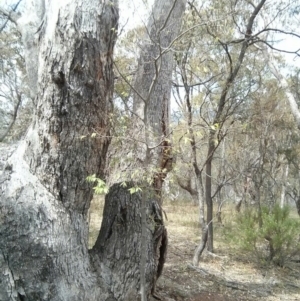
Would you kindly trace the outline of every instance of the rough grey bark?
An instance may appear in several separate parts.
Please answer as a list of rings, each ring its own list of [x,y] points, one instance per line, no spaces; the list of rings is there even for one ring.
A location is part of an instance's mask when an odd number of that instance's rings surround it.
[[[141,250],[140,246],[142,230],[141,227],[141,200],[142,196],[140,192],[132,194],[128,193],[128,187],[124,188],[117,184],[111,187],[106,199],[104,210],[104,218],[99,236],[92,251],[95,255],[97,262],[95,265],[98,269],[107,271],[106,281],[111,290],[115,292],[114,297],[118,300],[139,300],[140,296],[139,292],[140,286],[140,266]],[[146,211],[147,212],[146,243],[145,247],[147,256],[146,270],[146,291],[149,298],[150,292],[154,293],[155,280],[161,275],[164,258],[164,247],[167,245],[162,240],[166,238],[161,210],[157,203],[156,195],[153,193],[147,196]]]
[[[32,64],[27,73],[32,77],[32,92],[37,96],[35,118],[26,138],[2,165],[0,215],[0,300],[135,300],[139,298],[141,243],[140,195],[130,195],[128,190],[115,185],[107,196],[102,226],[95,247],[89,252],[87,245],[88,232],[87,214],[92,196],[92,187],[86,181],[87,175],[95,174],[102,178],[106,152],[110,141],[106,138],[92,138],[91,133],[100,132],[107,138],[109,129],[108,118],[110,111],[113,86],[112,56],[118,17],[117,1],[83,0],[67,1],[29,1],[37,11],[32,11],[32,18],[14,19],[20,26],[24,24],[23,38],[28,49],[26,60]],[[147,263],[145,268],[146,294],[154,293],[155,283],[163,268],[167,238],[156,194],[147,195],[145,229]]]
[[[185,175],[185,178],[181,177],[177,175],[176,177],[176,181],[179,186],[190,194],[192,198],[194,206],[198,204],[198,196],[197,187],[193,187],[196,186],[196,180],[192,179],[192,175],[190,174],[194,171],[190,170],[188,175]]]
[[[132,220],[141,231],[135,234],[140,243],[136,251],[139,256],[137,261],[131,264],[130,270],[139,272],[135,287],[140,286],[141,300],[145,300],[155,293],[155,283],[162,270],[165,260],[167,244],[167,233],[163,222],[161,204],[161,190],[164,179],[172,164],[171,147],[169,141],[169,116],[172,72],[174,65],[172,46],[178,34],[185,6],[186,0],[170,0],[164,1],[156,0],[147,26],[147,36],[142,42],[136,76],[132,86],[133,94],[133,108],[131,124],[127,134],[129,139],[121,141],[121,146],[111,152],[111,156],[120,158],[118,165],[109,165],[110,175],[109,183],[128,182],[132,181],[135,183],[127,185],[139,185],[143,191],[136,200],[140,202],[138,211]],[[149,220],[154,218],[155,224],[159,226],[158,230],[149,232]],[[122,240],[123,233],[112,241]],[[157,213],[153,214],[152,210],[148,210],[154,206]],[[127,198],[131,198],[128,191],[124,190],[123,194],[127,193]],[[131,240],[129,231],[126,237]],[[110,253],[102,255],[111,257]],[[112,200],[107,198],[107,202]],[[160,216],[158,220],[155,216]]]
[[[172,48],[177,37],[180,29],[182,17],[185,9],[186,0],[172,0],[164,1],[156,0],[153,6],[153,10],[149,18],[145,36],[140,47],[140,54],[136,76],[132,86],[133,96],[133,104],[132,125],[129,130],[128,135],[131,139],[122,142],[123,154],[119,157],[123,156],[121,162],[116,166],[110,166],[111,172],[110,178],[110,183],[114,183],[117,181],[137,180],[132,176],[134,171],[138,171],[139,178],[146,177],[150,173],[154,174],[154,181],[153,185],[157,191],[160,191],[162,183],[167,171],[170,170],[172,163],[171,149],[169,141],[170,137],[169,127],[170,107],[170,100],[172,81],[172,74],[174,67],[174,55]],[[147,148],[150,149],[150,164],[145,168]]]
[[[92,186],[85,181],[87,176],[94,173],[102,177],[109,140],[90,138],[93,129],[109,130],[108,119],[113,88],[112,55],[116,36],[113,28],[117,27],[118,16],[117,1],[104,1],[96,0],[82,1],[75,1],[46,1],[46,14],[40,28],[26,32],[29,47],[33,41],[38,42],[39,59],[34,62],[39,67],[35,118],[25,140],[18,145],[16,151],[5,152],[7,159],[1,166],[3,171],[0,178],[0,300],[106,300],[118,293],[108,286],[106,279],[108,272],[95,267],[95,251],[89,255],[87,244],[88,233],[87,212],[92,196]],[[38,40],[31,34],[38,31]],[[33,22],[30,26],[38,24]]]

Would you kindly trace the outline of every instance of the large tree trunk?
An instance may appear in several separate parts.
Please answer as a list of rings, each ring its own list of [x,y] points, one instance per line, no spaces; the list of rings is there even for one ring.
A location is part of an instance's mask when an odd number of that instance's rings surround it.
[[[101,270],[106,271],[106,275],[105,280],[114,293],[114,297],[118,300],[140,300],[140,270],[142,230],[141,225],[141,203],[142,193],[129,194],[128,187],[124,188],[117,184],[111,187],[106,199],[103,215],[104,217],[99,235],[92,252],[97,261],[95,265],[101,275]],[[145,253],[147,260],[145,270],[146,285],[145,290],[148,296],[154,293],[156,279],[160,276],[165,259],[165,249],[167,245],[166,240],[167,238],[160,207],[157,204],[157,198],[155,193],[147,196],[146,209],[147,214],[145,240]]]
[[[95,248],[107,245],[108,251],[103,252],[100,260],[111,270],[119,271],[119,278],[114,278],[116,287],[125,278],[123,274],[136,281],[135,286],[128,287],[127,292],[134,301],[137,297],[137,289],[140,285],[141,300],[146,300],[150,293],[154,294],[155,282],[161,273],[165,260],[167,245],[167,232],[164,225],[161,206],[162,205],[161,192],[163,182],[172,164],[169,125],[170,98],[174,61],[172,47],[179,31],[186,0],[156,0],[147,25],[147,35],[142,42],[136,75],[132,85],[133,99],[133,107],[130,118],[131,123],[128,127],[125,140],[118,141],[118,148],[111,147],[110,154],[112,158],[109,165],[109,185],[116,184],[110,189],[114,191],[119,184],[123,182],[127,183],[127,188],[122,190],[124,201],[122,206],[117,207],[117,201],[112,199],[109,193],[106,199],[106,210],[104,215],[103,226],[107,225],[105,232],[114,227],[113,222],[119,219],[114,217],[122,215],[123,229],[110,236],[107,242],[101,239],[97,241]],[[119,252],[112,257],[111,248],[122,242],[125,247],[122,254],[123,264],[119,265]],[[131,204],[132,197],[127,189],[135,185],[142,187],[142,193],[135,196],[135,204]],[[135,262],[131,260],[131,254],[136,258]],[[116,157],[120,160],[112,160]]]
[[[114,184],[107,196],[101,230],[94,248],[89,252],[87,245],[88,231],[87,214],[92,196],[92,186],[85,181],[87,176],[93,174],[102,177],[109,140],[109,120],[113,87],[112,58],[118,16],[117,1],[83,0],[57,2],[37,0],[29,3],[35,3],[38,13],[19,20],[25,46],[28,71],[31,81],[33,95],[37,95],[35,119],[25,139],[7,160],[7,164],[2,164],[0,215],[0,237],[1,241],[0,264],[0,300],[125,300],[130,301],[139,299],[140,279],[140,260],[143,255],[146,262],[144,269],[145,284],[144,289],[147,296],[153,292],[156,279],[160,275],[165,257],[166,235],[157,194],[150,190],[143,198],[138,194],[131,195],[127,189]],[[166,44],[158,45],[160,70],[153,84],[161,80],[165,72],[169,78],[172,67],[172,55],[162,47],[169,45],[176,34],[171,29],[178,28],[178,16],[182,15],[184,1],[169,1],[165,7],[170,9],[159,28],[160,38],[167,32],[171,33],[166,40]],[[157,104],[149,102],[149,123],[150,127],[158,127],[152,116],[158,116],[159,135],[166,132],[167,123],[162,121],[167,115],[169,91],[165,91]],[[143,200],[145,214],[143,222],[140,212]],[[162,92],[160,81],[155,96]],[[93,137],[92,132],[101,133],[101,137]],[[159,26],[155,19],[152,24]],[[155,113],[156,106],[161,109]],[[162,60],[167,57],[167,64]],[[147,51],[151,53],[152,45]]]
[[[88,234],[87,213],[92,196],[92,187],[86,181],[86,177],[92,173],[102,177],[109,140],[91,138],[90,134],[97,128],[105,132],[109,131],[108,120],[113,88],[112,58],[113,48],[116,36],[112,28],[116,28],[118,19],[117,1],[104,1],[96,0],[78,1],[49,1],[44,21],[39,29],[23,32],[29,47],[40,41],[34,48],[39,50],[35,66],[39,65],[38,82],[35,118],[26,138],[8,158],[6,164],[2,164],[0,214],[0,300],[108,300],[109,296],[115,296],[116,292],[107,281],[108,271],[95,266],[97,249],[89,255],[87,243]],[[37,32],[39,39],[34,40],[33,34]],[[33,67],[32,72],[38,72]]]

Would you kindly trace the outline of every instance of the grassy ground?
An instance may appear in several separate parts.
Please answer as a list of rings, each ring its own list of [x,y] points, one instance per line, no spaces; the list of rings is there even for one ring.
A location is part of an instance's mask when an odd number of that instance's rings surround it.
[[[272,301],[293,301],[300,300],[300,262],[289,262],[284,268],[260,266],[256,259],[241,251],[226,241],[222,225],[214,224],[215,238],[215,255],[204,253],[197,269],[193,269],[190,265],[193,253],[199,241],[200,231],[198,220],[198,208],[188,203],[167,203],[163,206],[168,218],[166,222],[169,238],[168,256],[163,275],[159,280],[157,289],[163,300],[169,301],[174,300],[201,301],[199,300],[213,301],[255,300]],[[98,234],[101,222],[101,216],[103,208],[103,199],[99,197],[92,202],[90,214],[90,246],[92,246]],[[234,218],[235,213],[233,208],[225,206],[223,210],[223,223],[230,221]]]

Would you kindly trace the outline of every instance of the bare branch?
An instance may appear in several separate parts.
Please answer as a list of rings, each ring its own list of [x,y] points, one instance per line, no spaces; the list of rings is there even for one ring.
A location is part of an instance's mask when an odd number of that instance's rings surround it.
[[[16,120],[20,105],[21,105],[22,99],[22,97],[19,93],[17,98],[18,100],[16,106],[15,106],[12,118],[12,120],[9,125],[5,132],[0,137],[0,142],[4,142],[3,141],[7,136],[12,128]]]
[[[259,42],[264,44],[268,46],[270,49],[280,52],[290,54],[295,54],[296,56],[300,56],[300,49],[299,49],[295,51],[290,51],[282,49],[277,48],[272,45],[268,42],[264,40],[258,39],[260,40],[252,41],[254,42],[250,44],[252,45],[255,44]]]
[[[262,0],[256,7],[253,12],[248,22],[246,29],[246,35],[251,34],[252,32],[253,24],[256,17],[259,12],[263,6],[266,1],[267,0]]]
[[[196,83],[192,84],[187,85],[191,88],[197,86],[204,85],[209,82],[213,79],[223,74],[223,72],[219,73],[210,77],[210,78],[202,82],[201,82]],[[185,87],[185,85],[181,85],[173,82],[173,86],[176,87]]]
[[[18,25],[17,21],[21,17],[15,12],[17,8],[22,0],[18,0],[20,1],[15,5],[11,11],[7,11],[7,10],[1,7],[0,8],[0,14],[8,18],[7,19],[5,23],[4,23],[0,29],[0,31],[1,33],[6,26],[8,21],[10,21],[14,23],[16,25]]]
[[[178,0],[175,0],[173,3],[173,4],[168,13],[167,18],[166,18],[164,23],[159,30],[158,33],[161,33],[165,28],[168,22],[175,7],[176,3]]]
[[[280,29],[274,28],[264,28],[264,29],[260,31],[254,35],[252,36],[255,37],[256,37],[262,33],[269,31],[271,31],[281,33],[286,35],[290,35],[295,37],[300,38],[300,34],[294,33],[296,32],[285,31]]]

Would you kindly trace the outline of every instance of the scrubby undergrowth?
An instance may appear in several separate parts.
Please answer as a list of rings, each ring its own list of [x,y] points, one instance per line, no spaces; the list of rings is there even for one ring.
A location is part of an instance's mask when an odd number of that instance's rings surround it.
[[[242,246],[228,239],[228,231],[239,218],[235,212],[233,206],[228,205],[223,208],[223,225],[215,224],[215,255],[204,253],[198,268],[191,267],[191,258],[200,238],[200,230],[198,220],[198,208],[188,203],[175,203],[168,202],[163,205],[168,219],[166,223],[169,236],[169,244],[168,257],[163,274],[158,283],[157,290],[163,300],[169,301],[176,300],[196,301],[200,300],[215,301],[253,300],[274,301],[282,300],[291,301],[300,300],[300,254],[287,257],[283,267],[258,260],[256,254],[245,250]],[[103,201],[101,197],[96,197],[93,202],[90,213],[90,245],[92,245],[101,223],[101,214],[103,207]]]

